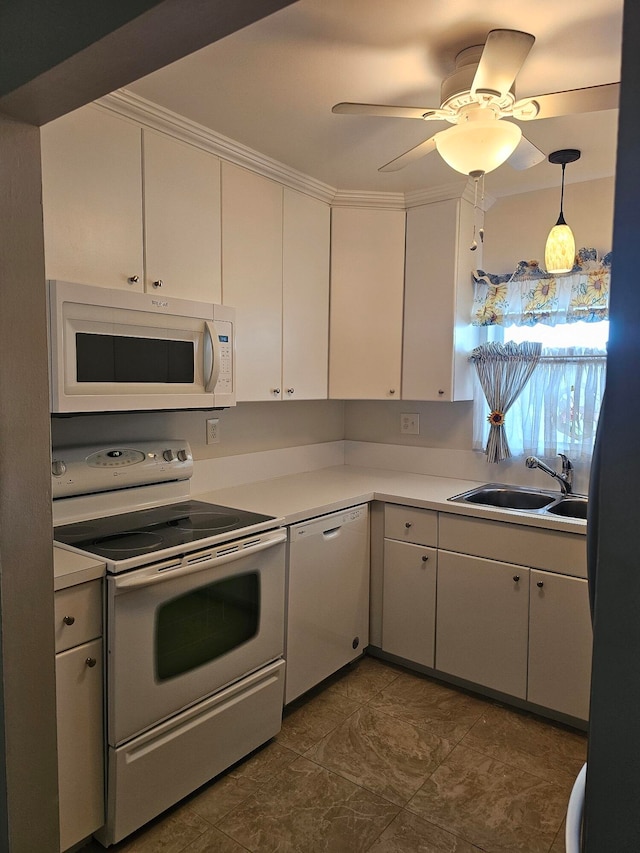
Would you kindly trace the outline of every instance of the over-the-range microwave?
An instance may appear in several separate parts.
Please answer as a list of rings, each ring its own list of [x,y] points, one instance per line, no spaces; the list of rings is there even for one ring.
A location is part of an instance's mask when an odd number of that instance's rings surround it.
[[[51,412],[55,414],[217,408],[235,405],[235,309],[225,306],[137,292],[131,292],[59,281],[48,281]]]

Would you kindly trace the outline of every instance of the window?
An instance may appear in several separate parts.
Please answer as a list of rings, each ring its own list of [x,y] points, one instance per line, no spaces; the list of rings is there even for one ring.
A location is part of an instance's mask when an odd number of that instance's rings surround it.
[[[540,341],[543,346],[542,358],[528,383],[505,416],[505,428],[510,450],[513,456],[532,454],[550,458],[559,453],[566,453],[572,460],[588,462],[591,458],[605,381],[606,350],[609,328],[608,319],[598,322],[565,323],[554,326],[491,326],[488,335],[494,340],[505,342]],[[487,403],[477,381],[474,397],[474,449],[484,450],[489,432]]]

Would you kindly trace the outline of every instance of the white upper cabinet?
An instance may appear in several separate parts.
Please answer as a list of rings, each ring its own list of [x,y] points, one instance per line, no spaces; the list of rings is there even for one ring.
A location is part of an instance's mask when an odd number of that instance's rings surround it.
[[[45,259],[46,278],[110,287],[143,289],[142,181],[140,149],[141,129],[131,122],[89,105],[41,128],[41,138]]]
[[[474,253],[469,250],[473,232],[474,207],[464,199],[453,199],[408,209],[407,218],[402,395],[405,400],[437,400],[452,401],[473,399],[472,368],[468,358],[477,341],[477,330],[469,324],[473,295],[471,269],[482,265],[481,245]]]
[[[330,255],[330,209],[328,204],[285,187],[284,193],[283,246],[283,335],[282,358],[282,399],[326,399],[328,390],[329,259]]]
[[[87,106],[42,128],[43,193],[46,276],[50,278],[109,287],[143,290],[212,303],[221,300],[220,237],[220,161],[216,156],[162,134],[140,129],[137,125],[95,106]]]
[[[255,401],[282,398],[281,364],[282,360],[282,253],[283,199],[282,186],[261,176],[223,161],[222,168],[222,257],[223,303],[235,307],[237,324],[236,363],[237,401]]]
[[[341,399],[400,399],[405,229],[405,212],[400,210],[341,208],[332,211],[329,397]]]
[[[220,162],[218,158],[202,150],[152,131],[143,130],[145,272],[145,289],[183,298],[218,304],[221,300]]]

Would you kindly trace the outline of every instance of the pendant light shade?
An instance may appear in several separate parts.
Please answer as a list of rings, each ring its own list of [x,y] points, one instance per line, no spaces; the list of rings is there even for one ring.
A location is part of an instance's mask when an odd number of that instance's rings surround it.
[[[503,164],[514,151],[522,137],[522,131],[516,124],[496,119],[481,119],[458,124],[434,136],[436,147],[438,152],[451,168],[466,175],[476,172],[488,173]]]
[[[581,152],[576,149],[566,149],[554,152],[549,155],[549,162],[562,165],[562,175],[560,213],[558,220],[551,230],[547,238],[545,249],[545,267],[547,272],[558,274],[570,272],[573,268],[575,260],[575,240],[571,229],[565,222],[563,211],[564,181],[565,165],[580,159]]]

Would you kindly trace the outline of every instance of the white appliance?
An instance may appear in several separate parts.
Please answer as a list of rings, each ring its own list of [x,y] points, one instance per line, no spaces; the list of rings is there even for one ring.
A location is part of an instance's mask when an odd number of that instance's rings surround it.
[[[183,441],[164,441],[57,450],[58,493],[74,496],[54,500],[54,541],[68,549],[106,561],[106,723],[107,779],[106,825],[95,836],[106,846],[116,843],[275,735],[281,727],[285,665],[283,660],[286,538],[281,519],[188,499],[188,480],[192,467],[190,447]],[[133,473],[121,482],[116,474],[137,469],[144,485],[132,487]],[[106,497],[111,514],[99,514]],[[92,494],[74,495],[75,486],[87,493],[92,483]],[[176,483],[183,488],[182,499],[177,499]]]
[[[362,654],[368,643],[369,607],[369,540],[368,505],[360,505],[292,526],[289,530],[286,657],[287,661],[285,703],[290,702]]]
[[[58,281],[48,281],[51,411],[55,414],[113,411],[205,409],[235,405],[234,351],[235,347],[235,310],[228,307],[151,294],[124,291]]]

